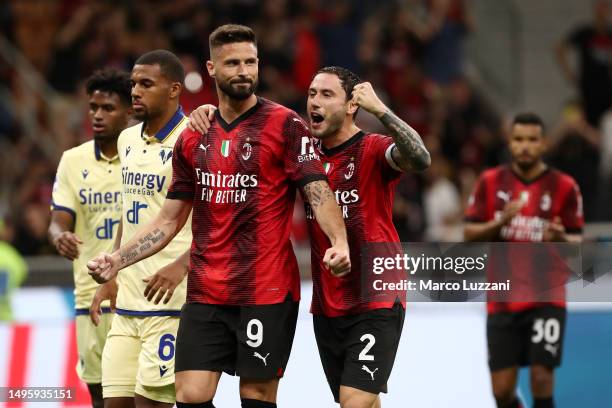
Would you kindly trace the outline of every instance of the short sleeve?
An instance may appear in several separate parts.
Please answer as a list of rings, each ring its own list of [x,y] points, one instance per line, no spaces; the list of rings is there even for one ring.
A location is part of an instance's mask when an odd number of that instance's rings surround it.
[[[53,211],[64,211],[70,213],[75,219],[76,217],[77,201],[76,196],[69,178],[70,175],[68,159],[65,152],[60,159],[53,186],[51,209]]]
[[[327,180],[319,155],[316,148],[315,141],[308,130],[307,126],[301,118],[292,111],[284,121],[282,127],[282,133],[285,142],[284,163],[284,169],[290,180],[299,187],[301,187],[311,182],[319,180]]]
[[[561,221],[565,228],[567,233],[573,234],[581,233],[584,225],[583,206],[581,193],[578,184],[572,180],[572,184],[566,196],[561,212]]]
[[[368,148],[368,152],[376,161],[376,165],[380,167],[383,177],[388,180],[392,180],[399,179],[402,173],[401,169],[393,159],[392,154],[393,149],[396,149],[395,144],[392,138],[388,136],[378,135],[371,136],[371,142]]]
[[[484,177],[480,177],[472,193],[469,197],[466,209],[465,210],[464,218],[466,222],[484,222],[488,221],[486,211],[487,213],[487,208],[486,204],[487,200],[486,194],[487,196],[486,180]]]
[[[193,162],[193,142],[194,136],[191,130],[185,128],[177,140],[174,147],[172,157],[172,181],[167,194],[167,199],[192,200],[195,193],[195,186]]]

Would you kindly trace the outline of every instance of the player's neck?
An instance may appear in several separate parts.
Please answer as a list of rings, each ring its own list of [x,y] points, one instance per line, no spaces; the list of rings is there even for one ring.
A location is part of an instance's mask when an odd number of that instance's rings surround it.
[[[547,165],[542,161],[540,161],[529,169],[523,169],[515,163],[512,163],[512,169],[521,179],[526,180],[532,180],[538,177],[548,169]]]
[[[328,137],[322,140],[322,144],[326,149],[330,149],[340,145],[348,140],[361,130],[353,122],[349,125],[346,125],[341,127],[335,134]]]
[[[113,138],[113,139],[106,140],[104,141],[100,141],[96,140],[95,142],[97,146],[105,157],[109,158],[113,158],[114,157],[118,154],[117,145],[117,138]]]
[[[146,121],[145,133],[149,136],[154,136],[169,122],[176,112],[178,108],[178,101],[172,103],[170,107],[161,115],[157,117],[148,119]]]
[[[229,96],[219,92],[219,113],[223,119],[226,123],[230,123],[257,104],[257,98],[255,94],[253,94],[246,99],[242,100],[238,100],[230,98]]]

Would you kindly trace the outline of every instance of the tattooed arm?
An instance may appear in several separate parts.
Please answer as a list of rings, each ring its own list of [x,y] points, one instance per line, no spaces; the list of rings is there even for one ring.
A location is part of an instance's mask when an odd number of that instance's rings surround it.
[[[182,228],[187,220],[191,210],[191,202],[182,200],[166,199],[159,214],[148,224],[140,230],[124,245],[115,250],[112,254],[102,253],[87,263],[90,276],[99,283],[104,283],[114,278],[120,270],[150,256],[158,252],[166,246]]]
[[[380,120],[390,132],[392,137],[395,142],[395,147],[391,151],[392,165],[394,164],[404,171],[424,171],[429,167],[431,162],[430,155],[417,131],[400,119],[388,108],[384,105],[376,95],[370,83],[364,82],[355,86],[352,94],[353,102],[373,114],[377,116]]]
[[[302,189],[302,194],[304,198],[310,205],[317,221],[319,225],[330,241],[332,246],[327,250],[323,259],[324,264],[329,268],[334,275],[338,277],[343,276],[350,272],[350,258],[346,230],[340,209],[338,206],[333,193],[326,181],[318,180],[306,184]]]

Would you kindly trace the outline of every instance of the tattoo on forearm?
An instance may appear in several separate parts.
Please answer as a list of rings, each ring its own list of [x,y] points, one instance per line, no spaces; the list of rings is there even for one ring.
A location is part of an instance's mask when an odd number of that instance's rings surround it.
[[[125,249],[120,252],[120,256],[122,265],[124,265],[133,261],[141,254],[145,251],[149,249],[155,244],[166,236],[166,234],[158,228],[139,239],[138,243],[132,245]]]
[[[322,181],[316,181],[308,184],[304,186],[303,191],[310,205],[314,209],[316,209],[330,199],[334,200],[334,195],[329,186],[326,182]]]
[[[417,131],[396,116],[389,108],[380,119],[386,128],[390,130],[399,154],[392,157],[403,170],[415,170],[419,171],[424,170],[429,166],[430,161],[430,157],[429,153],[425,147],[422,140]]]

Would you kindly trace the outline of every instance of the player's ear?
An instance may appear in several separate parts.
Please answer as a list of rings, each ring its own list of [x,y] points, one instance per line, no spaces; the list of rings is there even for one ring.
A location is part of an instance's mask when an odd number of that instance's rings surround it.
[[[179,97],[182,89],[182,84],[178,82],[173,82],[170,87],[170,96],[172,99],[177,98]]]
[[[215,71],[214,64],[212,60],[208,60],[206,63],[206,66],[209,76],[213,78],[215,77]]]
[[[347,114],[353,116],[359,107],[359,105],[355,103],[353,99],[351,98],[348,102]]]

